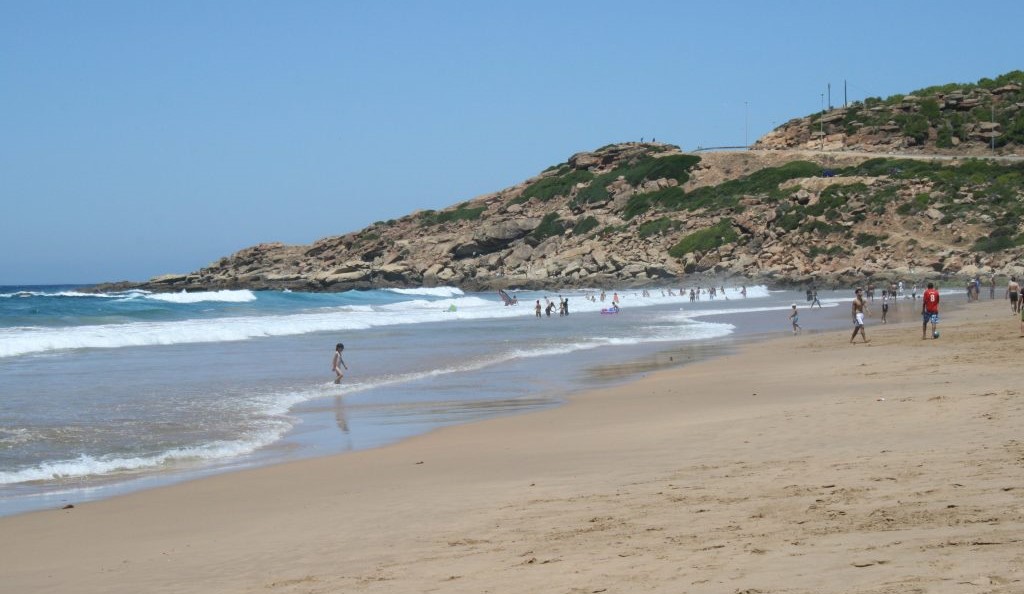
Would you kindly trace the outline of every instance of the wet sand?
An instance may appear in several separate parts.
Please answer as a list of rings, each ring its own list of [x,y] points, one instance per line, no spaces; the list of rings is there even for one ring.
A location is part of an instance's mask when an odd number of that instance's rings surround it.
[[[882,325],[870,318],[868,345],[850,345],[847,331],[790,336],[740,347],[736,352],[573,397],[565,407],[438,430],[388,447],[228,474],[58,510],[0,518],[0,584],[10,592],[683,592],[807,593],[1024,592],[1024,399],[1019,368],[1024,340],[1004,301],[982,301],[945,314],[940,340],[921,340],[919,322]]]

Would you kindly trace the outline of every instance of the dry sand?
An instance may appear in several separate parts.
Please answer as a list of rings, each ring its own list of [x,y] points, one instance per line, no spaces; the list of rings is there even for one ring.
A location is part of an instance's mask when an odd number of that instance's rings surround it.
[[[1024,592],[1024,399],[1019,369],[1024,343],[1004,301],[984,301],[945,316],[941,339],[921,341],[918,324],[869,326],[870,345],[848,345],[848,333],[809,334],[750,345],[737,354],[650,375],[627,385],[581,395],[560,409],[449,428],[382,449],[229,474],[79,506],[0,519],[0,590],[13,593],[62,592],[318,593],[322,592],[793,593]]]

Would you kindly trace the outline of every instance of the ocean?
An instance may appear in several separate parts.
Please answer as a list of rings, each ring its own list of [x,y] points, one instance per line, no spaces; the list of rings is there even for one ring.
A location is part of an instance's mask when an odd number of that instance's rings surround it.
[[[741,340],[789,333],[789,304],[800,303],[802,325],[809,330],[842,327],[847,321],[835,306],[850,299],[849,292],[822,292],[825,309],[807,311],[803,292],[769,290],[762,286],[728,287],[713,300],[705,289],[696,302],[667,289],[607,291],[602,303],[599,290],[513,291],[520,304],[505,306],[497,293],[466,293],[453,287],[313,293],[238,290],[162,294],[134,291],[91,295],[74,286],[0,287],[0,515],[73,504],[214,473],[294,459],[377,447],[448,425],[557,406],[574,392],[625,380],[649,371],[729,351]],[[570,316],[534,317],[535,302],[568,298]],[[330,365],[336,342],[345,343],[344,359],[349,368],[342,383],[334,385]],[[622,309],[616,314],[601,314],[617,295]]]

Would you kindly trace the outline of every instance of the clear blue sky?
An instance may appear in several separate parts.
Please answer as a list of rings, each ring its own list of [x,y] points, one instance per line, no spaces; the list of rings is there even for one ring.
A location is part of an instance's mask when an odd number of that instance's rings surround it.
[[[614,142],[654,137],[689,148],[751,141],[786,120],[818,110],[827,84],[832,83],[832,104],[842,104],[844,79],[850,100],[899,93],[946,82],[971,82],[1024,67],[1024,2],[898,1],[547,2],[401,1],[286,1],[0,0],[0,284],[143,280],[162,273],[192,271],[246,246],[267,241],[307,243],[426,208],[440,208],[520,182],[574,153]]]

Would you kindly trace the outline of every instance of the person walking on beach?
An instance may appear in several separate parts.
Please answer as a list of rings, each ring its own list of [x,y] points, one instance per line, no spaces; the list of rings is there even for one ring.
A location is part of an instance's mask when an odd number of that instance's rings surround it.
[[[939,337],[936,327],[939,322],[939,303],[940,299],[938,291],[934,287],[934,283],[929,282],[926,289],[923,294],[922,311],[922,340],[926,340],[926,332],[928,324],[931,323],[932,333],[933,339]]]
[[[866,336],[864,319],[866,304],[863,295],[863,290],[859,288],[855,290],[855,297],[852,303],[852,312],[854,328],[850,341],[851,345],[859,331],[865,344],[869,342]]]
[[[887,290],[883,289],[881,297],[882,302],[881,309],[882,312],[881,321],[883,324],[887,324],[887,313],[889,309],[889,294]]]
[[[344,374],[341,370],[342,366],[347,371],[347,366],[343,360],[342,353],[344,349],[344,345],[341,343],[337,343],[332,361],[332,370],[336,375],[335,384],[340,384]]]
[[[818,293],[817,289],[813,289],[812,293],[812,297],[811,308],[816,304],[820,309],[823,307],[818,297]]]
[[[1018,313],[1018,306],[1020,287],[1015,277],[1011,277],[1008,286],[1007,293],[1010,303],[1011,313]]]
[[[789,316],[792,326],[792,330],[794,335],[801,333],[801,328],[799,324],[799,317],[797,308],[796,304],[792,304],[791,308],[791,312]]]

